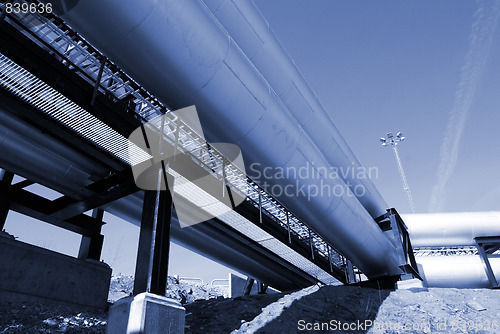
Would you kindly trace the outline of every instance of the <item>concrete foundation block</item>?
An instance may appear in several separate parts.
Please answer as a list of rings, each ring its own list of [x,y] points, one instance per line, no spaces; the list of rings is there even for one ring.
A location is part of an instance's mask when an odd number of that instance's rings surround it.
[[[229,290],[230,294],[229,297],[231,298],[241,296],[243,295],[244,289],[247,280],[231,273],[229,275]],[[255,295],[258,293],[257,282],[254,282],[254,283],[250,292],[250,295]]]
[[[243,295],[244,289],[247,280],[231,273],[229,275],[229,297],[231,298],[238,297]],[[257,295],[258,293],[258,282],[254,282],[254,283],[250,292],[250,295]],[[274,288],[268,287],[265,294],[278,293],[280,292]]]
[[[95,309],[104,309],[107,305],[107,299],[111,275],[111,269],[107,264],[92,260],[82,260],[15,240],[7,237],[0,237],[0,300],[5,301],[64,305],[90,308]]]
[[[185,321],[185,310],[179,302],[169,298],[149,293],[142,293],[135,296],[122,298],[116,302],[110,307],[107,326],[107,334],[136,334],[140,333],[157,334],[162,333],[175,334],[184,333]]]
[[[426,288],[421,280],[414,278],[415,279],[410,279],[397,282],[397,289],[403,289],[410,290],[414,292],[423,291],[427,291],[428,289]]]

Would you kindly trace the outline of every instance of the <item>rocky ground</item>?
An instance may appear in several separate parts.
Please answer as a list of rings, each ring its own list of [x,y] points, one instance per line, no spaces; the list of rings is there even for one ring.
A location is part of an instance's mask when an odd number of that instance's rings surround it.
[[[105,333],[106,323],[107,316],[105,312],[96,312],[88,311],[84,312],[63,306],[49,306],[38,304],[27,305],[22,303],[16,304],[0,302],[0,333],[25,333],[29,334],[42,333]]]
[[[166,296],[176,300],[183,304],[194,302],[196,300],[207,300],[211,298],[215,298],[220,296],[227,297],[229,292],[221,286],[211,286],[207,284],[203,284],[180,280],[178,278],[169,276],[167,282],[168,286]],[[119,299],[129,296],[133,290],[134,281],[132,276],[112,276],[108,298],[109,302],[114,302]]]
[[[391,291],[374,287],[346,286],[326,286],[295,301],[276,318],[269,317],[256,333],[322,333],[335,332],[358,333],[496,333],[500,333],[500,290],[478,289],[416,289]],[[171,297],[186,303],[186,333],[247,333],[242,328],[262,312],[263,308],[279,308],[288,293],[226,298],[208,287],[190,283],[179,282],[172,278],[169,280]],[[107,314],[71,309],[64,307],[52,307],[37,305],[9,304],[0,302],[0,333],[105,333]],[[110,295],[111,300],[129,294],[132,284],[131,279],[126,277],[114,278]],[[199,297],[209,299],[195,301]]]
[[[398,290],[391,293],[380,308],[372,329],[369,333],[500,333],[500,290],[482,289],[457,289],[431,288],[426,291],[418,290]]]

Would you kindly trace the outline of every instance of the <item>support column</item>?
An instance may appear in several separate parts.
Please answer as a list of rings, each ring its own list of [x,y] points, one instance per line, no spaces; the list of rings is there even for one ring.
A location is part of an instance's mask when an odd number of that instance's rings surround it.
[[[99,261],[101,257],[104,237],[101,233],[100,228],[94,235],[90,236],[82,236],[81,242],[78,255],[78,259],[91,259]],[[103,217],[104,211],[98,208],[93,210],[92,215],[93,218],[103,223]]]
[[[145,190],[144,199],[135,276],[133,296],[124,298],[116,302],[109,310],[107,334],[163,333],[184,333],[185,321],[185,310],[180,303],[165,296],[167,281],[172,203],[172,198],[169,191],[155,191]],[[162,165],[163,180],[173,178],[166,173],[166,169]]]
[[[153,261],[152,267],[150,292],[164,296],[165,294],[167,283],[170,243],[170,232],[172,208],[172,198],[169,191],[160,191],[159,196],[159,201],[157,217],[157,223],[154,248]]]
[[[4,228],[7,217],[10,207],[10,202],[8,201],[1,201],[0,199],[0,230],[1,232]],[[11,185],[13,178],[14,174],[11,173],[3,169],[0,169],[0,182],[5,185]]]
[[[500,247],[500,237],[496,236],[491,237],[476,237],[475,241],[479,256],[482,262],[488,279],[492,288],[499,288],[500,286],[498,283],[491,265],[487,255],[492,254]]]
[[[145,191],[144,198],[138,252],[136,266],[134,288],[134,295],[144,292],[149,292],[164,296],[165,294],[168,271],[168,262],[170,239],[170,231],[172,207],[172,198],[169,191]],[[167,177],[172,177],[168,174]]]
[[[351,261],[346,259],[346,280],[348,284],[356,283],[356,277],[355,275],[353,266]]]
[[[250,295],[253,285],[255,281],[253,278],[249,277],[248,277],[245,284],[243,291],[243,295],[245,296]]]
[[[258,282],[258,294],[266,294],[266,293],[268,286],[268,285],[261,282]]]
[[[133,294],[136,295],[143,292],[147,292],[149,290],[150,282],[151,254],[153,245],[154,231],[155,210],[156,202],[156,191],[145,191],[144,196],[140,232],[137,257],[136,264],[134,286]]]

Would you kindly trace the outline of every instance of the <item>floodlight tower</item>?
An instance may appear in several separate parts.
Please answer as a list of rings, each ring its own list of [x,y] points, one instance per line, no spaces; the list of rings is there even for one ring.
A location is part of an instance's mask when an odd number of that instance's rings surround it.
[[[403,187],[407,194],[412,213],[415,213],[415,209],[410,189],[407,182],[406,178],[397,148],[397,144],[405,139],[405,138],[401,132],[398,132],[395,137],[391,132],[386,134],[387,138],[380,138],[381,143],[382,141],[382,146],[389,146],[393,148],[400,176],[401,176]]]

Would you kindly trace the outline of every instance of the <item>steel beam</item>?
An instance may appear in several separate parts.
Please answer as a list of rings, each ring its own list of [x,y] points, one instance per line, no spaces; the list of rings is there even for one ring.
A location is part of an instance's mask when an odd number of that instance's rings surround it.
[[[53,210],[50,214],[59,219],[68,219],[84,212],[101,206],[139,191],[139,189],[136,185],[132,176],[131,168],[126,168],[126,169],[102,180],[96,182],[84,188],[94,194],[80,201],[71,199],[67,196],[62,197],[53,201]]]
[[[13,183],[13,187],[20,189],[23,189],[33,184],[34,184],[34,182],[29,180],[24,180],[19,182],[18,182],[14,184]]]
[[[100,231],[102,223],[84,214],[80,214],[68,219],[64,220],[51,216],[50,212],[53,205],[53,201],[32,193],[23,189],[19,189],[11,185],[5,185],[0,182],[0,199],[10,201],[10,209],[20,213],[65,229],[82,235],[92,236]]]
[[[91,259],[99,261],[101,256],[104,237],[100,232],[90,236],[83,235],[82,238],[79,250],[78,257],[80,259]],[[94,209],[92,215],[93,218],[103,223],[103,217],[104,211],[100,209]]]
[[[103,71],[105,67],[107,60],[105,57],[102,57],[101,64],[95,84],[92,96],[90,103],[90,105],[92,108],[95,104],[97,94],[101,85],[101,82]]]
[[[3,198],[3,200],[0,200],[0,230],[1,232],[4,228],[8,213],[10,209],[10,200],[7,198]],[[4,185],[10,186],[12,182],[13,178],[13,174],[3,169],[0,169],[0,182]]]
[[[265,294],[267,290],[268,287],[269,286],[264,283],[258,282],[258,294]]]
[[[476,246],[487,276],[492,288],[499,288],[500,286],[497,281],[496,277],[492,268],[489,260],[487,254],[492,254],[497,248],[500,244],[500,236],[496,236],[492,237],[476,237],[475,240]]]
[[[346,261],[346,280],[348,284],[356,283],[356,277],[355,275],[353,266],[351,261],[347,260]]]
[[[154,239],[154,227],[156,199],[157,194],[156,191],[145,191],[144,196],[142,213],[137,257],[136,264],[134,284],[133,294],[136,295],[149,290],[150,282],[152,244]]]
[[[157,225],[156,228],[154,249],[151,276],[151,285],[150,292],[161,295],[165,295],[167,282],[169,258],[170,242],[170,232],[172,208],[172,198],[169,191],[160,191],[158,198]]]
[[[249,277],[248,277],[245,283],[245,285],[243,291],[243,295],[245,296],[250,295],[253,285],[255,281],[253,278]]]
[[[172,198],[169,191],[145,191],[142,216],[141,221],[139,242],[136,266],[134,288],[134,295],[144,292],[149,292],[161,295],[165,295],[168,271],[168,263],[172,206]]]

